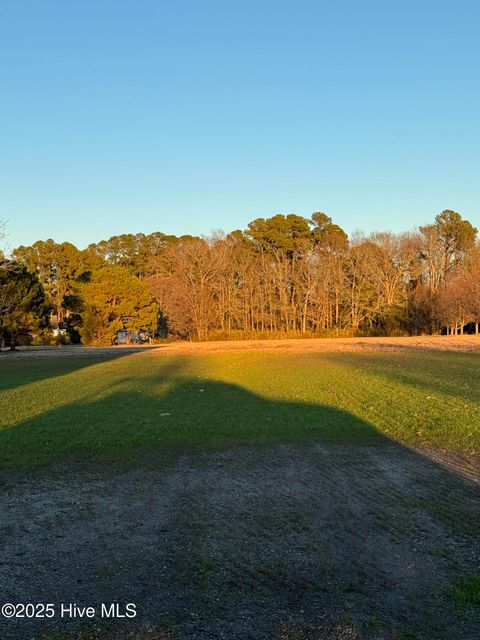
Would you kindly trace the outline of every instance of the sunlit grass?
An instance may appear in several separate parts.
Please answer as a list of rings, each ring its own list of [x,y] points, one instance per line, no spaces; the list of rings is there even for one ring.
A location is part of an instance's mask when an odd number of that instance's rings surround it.
[[[0,466],[14,468],[28,467],[64,458],[92,456],[108,459],[127,458],[153,445],[198,446],[222,446],[234,443],[255,443],[316,440],[324,442],[365,442],[380,443],[395,440],[414,446],[434,446],[472,451],[480,449],[480,358],[477,354],[412,352],[408,353],[282,354],[239,353],[181,357],[154,355],[131,355],[109,360],[59,358],[0,361]]]

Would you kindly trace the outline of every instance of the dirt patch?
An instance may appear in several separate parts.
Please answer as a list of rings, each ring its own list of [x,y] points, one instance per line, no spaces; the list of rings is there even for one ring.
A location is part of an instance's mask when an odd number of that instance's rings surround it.
[[[455,610],[450,588],[455,576],[479,571],[480,473],[457,454],[451,469],[444,465],[446,453],[432,457],[400,446],[309,446],[247,447],[212,453],[184,453],[169,465],[130,470],[103,468],[74,471],[60,468],[39,470],[33,476],[3,475],[0,497],[2,555],[0,577],[3,602],[70,602],[98,607],[102,602],[137,603],[138,617],[104,629],[97,621],[91,627],[93,638],[236,639],[314,640],[424,638],[475,640],[479,635],[474,613]],[[46,622],[20,620],[3,623],[2,639],[40,638]],[[72,631],[82,623],[55,619],[53,627]]]

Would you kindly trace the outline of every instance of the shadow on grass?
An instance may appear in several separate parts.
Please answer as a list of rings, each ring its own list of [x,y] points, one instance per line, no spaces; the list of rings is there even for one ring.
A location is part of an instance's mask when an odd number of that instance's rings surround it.
[[[143,377],[140,391],[117,391],[100,400],[73,403],[31,418],[19,424],[0,431],[0,467],[9,468],[32,467],[68,458],[95,458],[99,460],[123,462],[133,461],[153,445],[168,447],[182,445],[216,448],[236,444],[254,444],[316,440],[321,442],[344,443],[379,443],[387,441],[374,427],[345,411],[316,404],[270,401],[233,384],[177,377],[179,362],[175,359],[162,369],[162,375],[177,381],[163,396],[148,392],[149,385],[158,384],[158,376]]]
[[[44,381],[53,378],[63,376],[106,361],[121,359],[157,347],[125,348],[107,348],[63,347],[55,356],[55,349],[46,350],[40,355],[36,352],[19,351],[18,353],[5,352],[0,355],[0,392],[23,386],[32,383]],[[28,368],[24,365],[28,364]]]
[[[379,633],[408,624],[418,625],[420,633],[409,637],[427,638],[431,624],[440,624],[437,637],[447,638],[445,628],[458,638],[458,630],[474,628],[456,617],[448,590],[452,577],[465,570],[477,571],[474,547],[480,521],[479,486],[435,462],[388,439],[367,422],[335,407],[265,399],[236,385],[185,376],[183,359],[172,359],[155,376],[142,372],[124,392],[116,390],[102,399],[72,403],[27,420],[0,432],[0,466],[20,469],[69,460],[112,462],[136,466],[133,475],[106,470],[100,481],[87,473],[76,476],[71,465],[65,478],[38,475],[29,486],[35,490],[32,498],[21,485],[19,502],[7,499],[15,532],[7,533],[13,550],[24,549],[24,564],[20,565],[15,554],[6,555],[4,587],[11,601],[26,601],[27,590],[44,594],[48,601],[83,602],[138,601],[143,606],[138,624],[165,621],[174,629],[186,629],[184,637],[317,638],[339,638],[337,621],[344,612],[353,612],[355,628],[365,628],[367,618],[379,625],[377,637],[396,637]],[[168,451],[183,454],[170,475],[137,473],[141,464],[162,468]],[[285,442],[304,443],[301,447],[280,447],[225,451],[197,457],[197,450]],[[319,447],[317,443],[370,445],[362,447]],[[158,395],[159,375],[173,384]],[[336,621],[331,636],[322,625],[331,617]],[[243,611],[245,625],[237,635],[239,610]],[[282,633],[279,622],[299,629]],[[59,535],[51,545],[51,528]],[[75,579],[72,583],[72,557],[75,561]],[[114,629],[104,637],[119,638]],[[35,513],[40,525],[30,526]],[[29,522],[19,525],[24,513]]]
[[[215,448],[238,444],[256,444],[286,442],[303,442],[388,444],[393,441],[370,423],[345,410],[326,404],[272,400],[262,397],[235,384],[193,377],[188,373],[190,360],[185,357],[137,360],[134,367],[120,365],[97,370],[93,379],[99,381],[86,387],[80,379],[78,388],[70,381],[68,395],[79,399],[39,413],[20,422],[4,423],[6,428],[0,429],[0,468],[18,469],[38,466],[66,459],[112,461],[134,464],[150,448],[193,446],[207,448]],[[472,354],[450,354],[458,365],[459,379],[452,380],[451,369],[444,366],[431,353],[426,361],[412,360],[404,354],[342,354],[342,362],[367,372],[386,380],[448,393],[448,385],[463,386],[460,373],[477,364]],[[53,359],[19,363],[16,375],[17,386],[69,374],[100,363],[106,359]],[[131,350],[111,350],[107,360],[123,359],[133,354]],[[37,396],[52,393],[52,389],[38,387]],[[479,392],[472,379],[470,390],[473,400]],[[336,355],[326,355],[322,357],[337,363]],[[16,386],[7,380],[6,389]],[[22,395],[16,401],[22,403]],[[478,376],[476,369],[471,375]]]
[[[476,402],[480,402],[480,353],[472,353],[432,351],[421,353],[412,349],[411,352],[372,353],[365,352],[359,353],[342,353],[342,362],[392,382],[403,384],[428,391]],[[332,354],[324,354],[325,359],[335,363],[339,360]]]

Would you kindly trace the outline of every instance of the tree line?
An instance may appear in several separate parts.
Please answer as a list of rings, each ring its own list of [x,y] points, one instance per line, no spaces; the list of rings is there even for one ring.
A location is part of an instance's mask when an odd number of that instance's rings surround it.
[[[243,232],[216,233],[208,237],[176,236],[159,233],[118,235],[81,250],[69,242],[39,241],[30,246],[20,246],[0,261],[0,330],[4,340],[13,345],[23,340],[52,341],[52,327],[58,340],[98,345],[111,344],[120,330],[160,338],[193,339],[199,340],[289,336],[390,335],[478,332],[480,324],[480,251],[476,228],[455,211],[444,210],[430,223],[408,233],[375,232],[368,235],[358,232],[350,237],[324,213],[318,212],[307,218],[293,214],[254,219]]]

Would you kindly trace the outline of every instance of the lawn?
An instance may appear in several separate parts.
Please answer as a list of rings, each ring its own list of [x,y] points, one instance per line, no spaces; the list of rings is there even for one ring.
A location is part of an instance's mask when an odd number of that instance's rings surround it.
[[[475,353],[423,352],[396,352],[280,354],[247,353],[177,356],[146,353],[99,359],[94,357],[73,358],[0,359],[0,468],[21,469],[70,458],[126,462],[146,453],[187,446],[218,448],[226,445],[310,441],[329,443],[383,443],[393,440],[417,447],[436,447],[453,450],[476,451],[480,449],[480,355]]]
[[[0,635],[9,640],[31,637],[52,640],[209,640],[213,638],[295,640],[350,638],[354,640],[477,640],[480,621],[478,532],[480,500],[477,463],[480,446],[480,354],[430,350],[299,353],[246,352],[168,355],[161,349],[136,354],[113,350],[107,354],[0,358],[0,514],[0,537],[5,560],[0,567],[3,602],[95,603],[137,603],[138,617],[133,620],[3,620]]]

